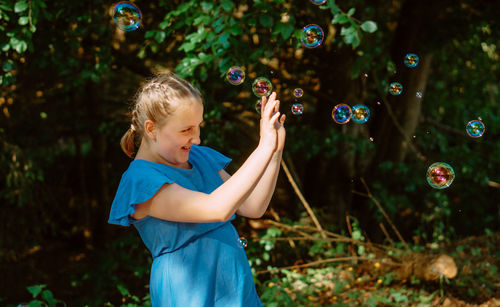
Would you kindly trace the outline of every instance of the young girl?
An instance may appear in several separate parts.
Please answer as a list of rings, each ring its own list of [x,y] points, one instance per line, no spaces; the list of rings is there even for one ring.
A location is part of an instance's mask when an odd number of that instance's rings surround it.
[[[173,74],[156,76],[141,88],[137,96],[132,116],[132,124],[121,140],[122,149],[130,158],[135,154],[134,140],[140,140],[140,145],[134,158],[122,177],[110,213],[109,223],[127,226],[134,225],[154,258],[151,270],[150,283],[151,300],[154,307],[178,306],[183,307],[219,306],[224,307],[239,306],[250,307],[262,305],[256,291],[246,254],[239,241],[239,235],[230,221],[234,219],[236,214],[251,218],[260,218],[265,212],[274,191],[285,140],[284,115],[280,116],[279,103],[274,92],[268,99],[262,97],[259,143],[241,167],[231,176],[224,169],[231,160],[215,150],[200,145],[200,126],[203,121],[203,101],[200,92],[189,83]]]

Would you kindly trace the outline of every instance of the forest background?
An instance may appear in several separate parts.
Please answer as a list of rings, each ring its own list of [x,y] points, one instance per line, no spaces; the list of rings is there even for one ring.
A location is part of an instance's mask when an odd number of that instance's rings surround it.
[[[134,1],[143,14],[139,29],[127,33],[118,29],[112,19],[113,1],[0,0],[0,273],[0,302],[4,305],[24,303],[53,306],[63,301],[70,306],[147,306],[150,256],[135,230],[107,224],[110,206],[121,175],[131,161],[121,150],[118,142],[130,125],[130,105],[140,84],[153,74],[172,71],[194,83],[204,93],[206,123],[202,129],[202,144],[215,148],[233,159],[228,171],[235,172],[258,142],[258,115],[251,87],[253,79],[263,76],[271,80],[287,119],[287,138],[283,160],[287,173],[281,171],[273,200],[263,220],[236,219],[235,225],[248,242],[247,250],[259,293],[266,306],[315,306],[433,304],[456,300],[479,304],[500,297],[499,259],[500,255],[500,129],[499,94],[500,2],[483,0],[329,1],[321,5],[299,0],[198,1]],[[415,254],[452,256],[457,266],[457,275],[427,281],[416,277],[402,278],[383,266],[387,259],[401,264]],[[366,124],[337,124],[331,119],[332,108],[339,103],[368,105],[372,115]],[[426,170],[433,162],[447,162],[457,174],[451,186],[441,191],[428,186]],[[324,42],[318,48],[306,49],[298,41],[302,28],[311,23],[324,28]],[[227,70],[234,65],[245,68],[246,81],[237,87],[224,81]],[[472,138],[465,133],[466,123],[480,117],[487,129],[481,138]],[[406,53],[417,53],[421,62],[412,69],[402,62]],[[405,88],[400,96],[389,95],[387,88],[390,82],[400,82]],[[290,113],[292,103],[301,102],[305,111],[300,117]],[[305,90],[300,100],[291,94],[296,87]]]

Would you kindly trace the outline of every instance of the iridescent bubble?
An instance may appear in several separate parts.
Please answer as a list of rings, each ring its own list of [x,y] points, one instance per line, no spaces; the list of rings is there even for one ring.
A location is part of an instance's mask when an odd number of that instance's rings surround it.
[[[291,108],[291,112],[295,115],[302,115],[304,110],[304,109],[303,105],[299,103],[294,103]]]
[[[257,102],[255,104],[255,110],[258,111],[256,112],[260,114],[261,112],[262,101],[261,100],[257,100]]]
[[[449,164],[442,162],[436,162],[429,166],[427,173],[427,180],[430,186],[436,189],[443,189],[449,187],[452,183],[455,177],[455,173],[453,169]]]
[[[304,27],[301,33],[300,39],[303,46],[307,48],[314,48],[320,46],[323,41],[324,37],[324,33],[321,27],[315,24],[311,24]]]
[[[328,1],[326,0],[311,0],[312,3],[316,5],[321,5],[326,3]]]
[[[241,237],[238,239],[238,243],[241,248],[246,248],[247,246],[247,239],[243,238],[245,237]]]
[[[297,98],[301,98],[303,95],[303,90],[300,88],[296,88],[295,90],[294,88],[293,95]]]
[[[235,66],[232,66],[234,67],[229,68],[226,74],[226,80],[229,84],[234,85],[239,85],[243,83],[245,79],[245,73],[243,69],[239,67]]]
[[[400,95],[402,93],[403,89],[402,83],[394,82],[389,85],[389,93],[393,95]]]
[[[254,80],[254,81],[252,85],[252,90],[255,95],[259,97],[265,96],[269,96],[271,94],[272,88],[272,84],[270,80],[264,77],[259,77]]]
[[[408,67],[412,68],[417,66],[419,62],[419,58],[418,55],[411,53],[407,53],[404,59],[404,64]]]
[[[366,123],[368,120],[370,116],[370,111],[368,107],[364,105],[360,104],[352,106],[352,113],[351,117],[353,121],[354,122],[359,124]]]
[[[114,6],[113,13],[113,19],[118,28],[124,31],[132,31],[137,29],[140,25],[142,18],[142,14],[138,7],[133,4],[129,2],[119,2]]]
[[[482,121],[478,120],[473,120],[469,122],[468,123],[466,127],[466,131],[468,135],[474,138],[477,138],[482,137],[485,131],[485,126]]]
[[[332,113],[332,117],[335,122],[339,124],[344,124],[350,121],[352,112],[350,107],[348,105],[344,104],[338,104],[333,108]]]

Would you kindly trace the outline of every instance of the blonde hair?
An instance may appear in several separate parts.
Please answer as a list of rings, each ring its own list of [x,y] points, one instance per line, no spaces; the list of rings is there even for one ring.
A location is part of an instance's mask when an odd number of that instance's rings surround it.
[[[149,119],[161,127],[169,116],[174,112],[177,105],[182,101],[189,101],[196,100],[203,104],[202,94],[192,84],[172,73],[153,76],[138,91],[136,95],[131,114],[131,124],[129,130],[122,136],[120,144],[122,149],[131,159],[135,153],[136,139],[140,145],[144,133],[144,123]]]

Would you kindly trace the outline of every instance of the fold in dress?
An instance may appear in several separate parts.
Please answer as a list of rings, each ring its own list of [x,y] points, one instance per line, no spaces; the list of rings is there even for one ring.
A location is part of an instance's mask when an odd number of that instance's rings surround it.
[[[207,147],[193,145],[189,155],[190,169],[184,169],[139,159],[132,161],[122,177],[110,211],[109,223],[127,226],[134,225],[153,257],[150,279],[150,290],[152,305],[156,307],[178,306],[183,307],[209,307],[213,306],[222,307],[243,306],[247,307],[262,306],[254,285],[253,278],[245,251],[239,243],[239,235],[231,222],[235,215],[228,221],[212,223],[190,223],[166,221],[149,216],[139,220],[133,219],[130,215],[136,211],[134,205],[149,200],[164,184],[175,183],[185,188],[209,194],[223,183],[218,171],[225,168],[231,160],[218,152]]]

